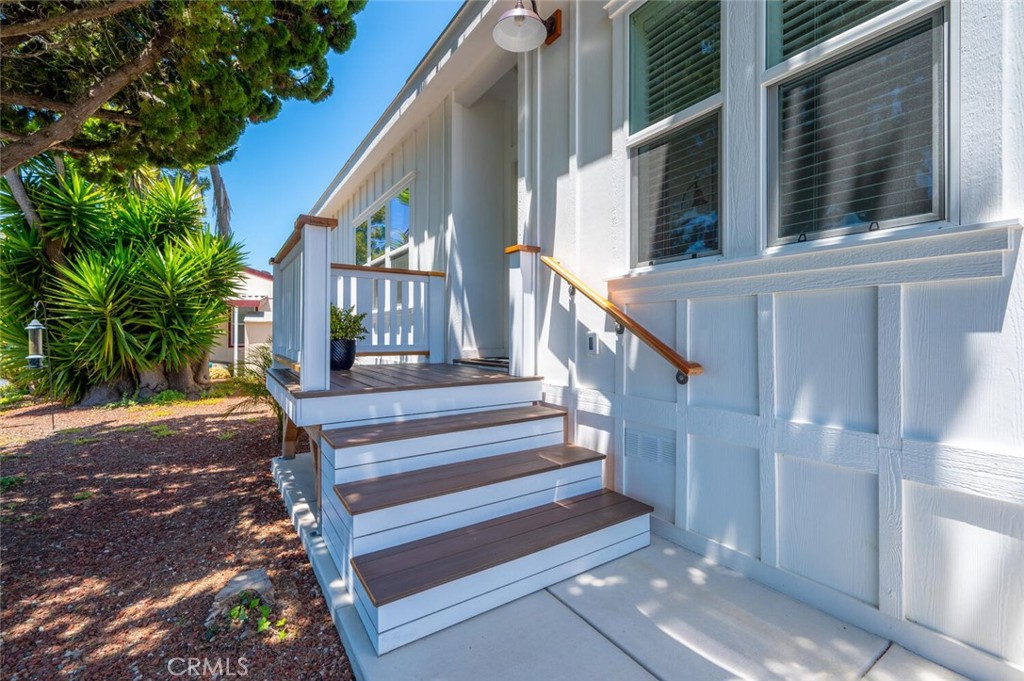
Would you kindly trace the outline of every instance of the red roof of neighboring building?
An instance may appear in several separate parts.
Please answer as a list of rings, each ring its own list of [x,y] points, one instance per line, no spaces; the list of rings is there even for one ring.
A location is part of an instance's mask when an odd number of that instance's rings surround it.
[[[246,266],[243,268],[245,272],[251,275],[271,281],[273,280],[273,276],[271,273]]]
[[[225,299],[224,302],[228,305],[234,307],[250,307],[255,308],[259,307],[262,303],[268,299],[265,295],[264,297],[252,298],[237,298]]]

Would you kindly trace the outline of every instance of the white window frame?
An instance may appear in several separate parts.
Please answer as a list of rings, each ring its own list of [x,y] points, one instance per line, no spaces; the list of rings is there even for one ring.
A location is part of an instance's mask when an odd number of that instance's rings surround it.
[[[728,36],[725,5],[730,0],[723,0],[720,4],[720,25],[719,85],[717,93],[666,118],[652,123],[641,130],[632,131],[630,118],[632,85],[631,78],[630,50],[632,14],[650,2],[659,0],[635,1],[626,7],[622,15],[624,35],[623,70],[625,83],[623,90],[624,129],[627,133],[625,144],[629,170],[629,188],[627,193],[630,245],[629,258],[630,272],[645,271],[666,266],[679,266],[684,263],[694,263],[721,260],[725,255],[726,184],[726,174],[724,170],[726,152],[724,91],[725,87],[726,61],[725,56]],[[639,147],[666,137],[683,127],[716,112],[719,122],[718,187],[718,250],[696,258],[683,255],[654,262],[639,260],[638,202],[641,195],[637,172]]]
[[[761,78],[762,127],[761,138],[764,177],[761,224],[768,228],[760,230],[763,254],[791,253],[796,249],[856,243],[894,234],[909,236],[959,225],[959,187],[958,130],[955,124],[959,119],[959,48],[958,33],[950,27],[959,26],[959,3],[945,0],[910,0],[772,66],[767,68],[768,0],[759,2],[758,50],[763,68]],[[808,235],[805,242],[798,242],[798,237],[778,237],[778,148],[777,113],[779,89],[785,82],[808,74],[904,30],[940,10],[941,51],[943,97],[941,123],[942,165],[937,169],[941,174],[938,185],[941,192],[941,218],[925,221],[914,219],[902,225],[898,219],[879,230],[849,229],[839,228]]]
[[[410,195],[409,204],[409,234],[407,243],[392,249],[386,237],[384,254],[372,259],[369,243],[367,243],[367,261],[353,263],[361,266],[390,268],[395,257],[410,253],[413,240],[413,186],[416,172],[411,172],[385,192],[352,220],[351,224],[353,261],[357,254],[356,241],[358,237],[358,227],[365,223],[367,224],[367,237],[369,233],[369,220],[382,206],[385,210],[385,221],[386,229],[390,229],[390,201],[403,191],[408,190]]]

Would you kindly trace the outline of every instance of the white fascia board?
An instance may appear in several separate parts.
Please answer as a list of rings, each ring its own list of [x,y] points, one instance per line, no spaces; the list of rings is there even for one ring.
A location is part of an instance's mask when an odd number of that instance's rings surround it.
[[[467,0],[413,71],[405,84],[344,165],[307,213],[317,215],[326,210],[343,186],[359,178],[360,171],[373,165],[374,152],[384,153],[390,147],[383,143],[390,137],[399,137],[415,128],[415,123],[441,103],[446,95],[492,50],[498,50],[491,37],[491,26],[504,5],[496,0]]]

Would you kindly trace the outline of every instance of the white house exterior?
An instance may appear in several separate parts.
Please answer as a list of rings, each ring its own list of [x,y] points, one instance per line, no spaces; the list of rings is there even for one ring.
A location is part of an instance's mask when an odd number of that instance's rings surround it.
[[[496,47],[490,30],[511,2],[467,2],[309,213],[338,221],[325,237],[331,263],[380,264],[446,274],[443,359],[508,355],[513,375],[542,375],[545,400],[568,408],[574,442],[607,454],[605,484],[654,506],[654,533],[973,677],[1024,674],[1024,261],[1020,256],[1024,183],[1024,3],[1010,0],[913,0],[879,3],[854,16],[835,14],[834,3],[818,3],[819,41],[801,16],[771,0],[710,2],[544,2],[539,14],[562,10],[562,36],[552,44],[517,56]],[[702,369],[682,385],[663,359],[543,266],[538,256],[552,256]],[[408,248],[357,248],[361,226],[408,188]]]
[[[271,341],[271,327],[273,319],[273,277],[269,272],[249,267],[245,267],[242,274],[242,281],[238,297],[226,301],[230,308],[229,317],[222,326],[218,342],[211,353],[210,360],[218,364],[227,365],[246,361],[247,353],[257,346],[268,345]]]

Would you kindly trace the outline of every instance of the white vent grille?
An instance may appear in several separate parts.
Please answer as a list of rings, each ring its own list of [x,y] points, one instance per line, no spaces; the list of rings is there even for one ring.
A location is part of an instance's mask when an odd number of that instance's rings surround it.
[[[675,440],[649,433],[637,431],[633,429],[626,429],[626,445],[625,450],[626,456],[638,457],[654,464],[674,464],[675,458]]]
[[[676,452],[675,435],[672,431],[656,432],[627,427],[625,433],[624,492],[628,495],[649,504],[655,508],[654,515],[669,521],[674,521],[675,498],[675,472]]]

